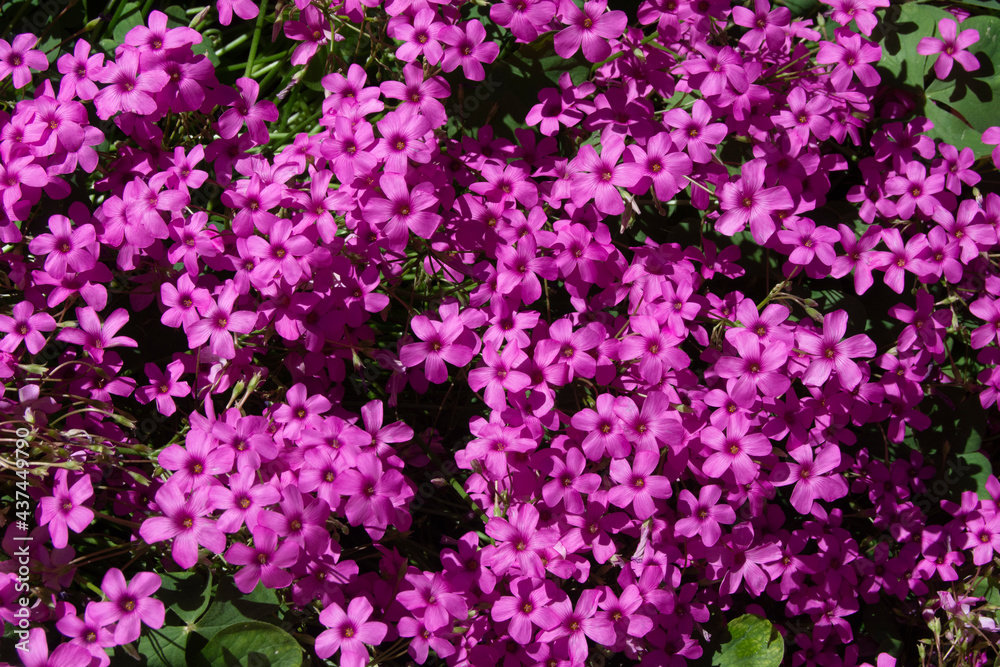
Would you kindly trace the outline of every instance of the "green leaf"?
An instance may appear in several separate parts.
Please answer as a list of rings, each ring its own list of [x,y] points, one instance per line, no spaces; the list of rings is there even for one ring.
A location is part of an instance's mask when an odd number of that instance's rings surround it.
[[[783,0],[779,3],[789,9],[794,17],[798,18],[811,15],[816,11],[820,4],[819,0]]]
[[[204,578],[198,572],[177,572],[161,574],[162,584],[156,596],[170,610],[177,614],[180,619],[189,624],[194,622],[204,614],[208,608],[211,601],[212,577],[209,571],[207,585]]]
[[[126,34],[134,27],[144,24],[144,19],[139,2],[129,2],[125,6],[116,23],[113,30],[114,41],[118,44],[124,43]]]
[[[202,652],[202,656],[212,665],[230,667],[299,667],[302,663],[302,650],[297,641],[285,631],[266,623],[252,621],[237,624],[226,628],[215,635]]]
[[[223,629],[236,623],[253,620],[263,620],[269,617],[275,617],[280,607],[276,592],[267,588],[261,583],[248,595],[243,595],[228,582],[221,582],[216,598],[200,620],[193,624],[192,629],[208,640]]]
[[[967,73],[962,66],[956,62],[948,76],[943,80],[934,80],[927,87],[927,97],[950,106],[966,120],[971,129],[959,121],[964,130],[958,133],[956,127],[941,132],[937,126],[929,135],[955,145],[960,145],[951,141],[953,132],[962,146],[972,148],[978,158],[987,155],[991,149],[981,142],[981,133],[998,122],[996,110],[1000,95],[1000,74],[995,63],[1000,63],[1000,18],[983,15],[970,18],[960,24],[959,31],[974,29],[980,34],[980,40],[968,50],[979,59],[979,69]]]
[[[986,483],[992,472],[992,466],[990,460],[981,451],[957,454],[958,462],[958,469],[962,476],[959,484],[976,492],[979,498],[983,500],[989,500],[990,496],[986,489]]]
[[[712,656],[712,665],[720,667],[777,667],[781,664],[784,653],[784,640],[768,620],[751,614],[746,614],[729,622],[727,627],[731,640],[722,644],[718,652]]]
[[[926,133],[930,137],[944,141],[954,146],[960,150],[966,147],[971,148],[978,158],[990,154],[990,148],[984,145],[981,140],[982,132],[971,127],[955,115],[947,108],[929,100],[924,109],[923,114],[928,120],[934,123],[934,127]]]
[[[888,71],[897,84],[923,90],[925,74],[933,64],[933,58],[917,54],[917,46],[922,38],[935,34],[938,22],[943,18],[954,18],[951,14],[940,8],[928,5],[913,3],[906,3],[901,6],[893,5],[881,14],[879,29],[882,34],[879,44],[882,48],[882,57],[878,64],[879,68]]]
[[[158,629],[147,629],[141,637],[138,646],[138,652],[145,657],[148,667],[174,667],[186,663],[185,653],[187,641],[191,635],[189,630],[186,626],[167,625]]]

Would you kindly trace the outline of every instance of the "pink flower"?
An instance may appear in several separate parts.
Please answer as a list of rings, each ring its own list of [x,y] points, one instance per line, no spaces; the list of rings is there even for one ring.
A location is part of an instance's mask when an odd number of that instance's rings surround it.
[[[970,46],[979,41],[980,36],[978,31],[974,29],[967,29],[958,34],[956,21],[942,17],[938,23],[938,30],[942,39],[931,37],[923,37],[917,45],[917,54],[926,56],[939,54],[934,64],[934,71],[938,79],[945,79],[951,71],[953,62],[957,61],[965,70],[970,72],[978,70],[980,65],[976,56],[966,50]]]
[[[602,151],[600,156],[590,144],[582,146],[577,156],[570,165],[574,172],[572,182],[573,189],[572,193],[573,201],[577,206],[581,206],[592,200],[600,212],[610,215],[619,215],[625,211],[624,201],[617,187],[632,188],[645,174],[645,167],[636,162],[619,163],[620,158],[625,149],[624,141],[616,134],[602,145]]]
[[[167,374],[163,373],[156,364],[146,363],[144,370],[151,383],[137,390],[136,397],[140,403],[147,403],[155,400],[159,412],[167,417],[175,413],[176,407],[173,398],[190,395],[191,387],[185,382],[178,381],[180,377],[184,374],[183,363],[178,359],[167,366]]]
[[[878,22],[874,14],[874,9],[888,7],[891,0],[821,0],[833,8],[832,15],[833,20],[845,26],[849,24],[851,20],[855,20],[858,28],[861,33],[867,36],[871,35]]]
[[[556,3],[549,0],[503,0],[492,5],[490,9],[490,16],[491,20],[501,26],[509,28],[518,41],[525,42],[532,42],[553,18],[556,12]]]
[[[472,20],[464,23],[464,27],[455,25],[442,28],[440,32],[440,40],[448,45],[444,50],[441,66],[445,72],[450,72],[461,66],[466,77],[473,81],[482,81],[485,77],[485,71],[481,63],[492,63],[499,54],[499,46],[493,42],[483,42],[486,38],[486,30],[478,20]]]
[[[160,576],[151,572],[140,572],[135,575],[130,583],[126,583],[123,573],[118,568],[111,568],[104,576],[101,588],[109,600],[105,602],[92,603],[88,607],[95,621],[104,626],[117,621],[114,634],[115,641],[118,645],[127,644],[139,638],[141,625],[156,629],[163,626],[165,618],[165,609],[163,603],[150,597],[160,588],[162,582]]]
[[[98,80],[108,85],[95,95],[94,101],[99,119],[106,120],[118,112],[133,112],[140,115],[148,115],[155,112],[157,105],[152,95],[160,91],[169,81],[169,76],[161,69],[149,69],[141,70],[140,53],[135,47],[123,45],[115,62],[107,64],[98,76]]]
[[[735,24],[751,29],[740,38],[740,44],[749,51],[757,51],[766,40],[767,48],[774,51],[781,49],[785,41],[785,27],[789,25],[791,17],[791,11],[785,7],[779,7],[772,10],[770,4],[767,0],[755,0],[753,11],[745,7],[739,6],[733,7],[733,20]]]
[[[563,24],[569,26],[555,34],[554,47],[557,54],[566,59],[572,58],[582,45],[584,55],[588,61],[596,63],[607,59],[612,51],[609,41],[621,37],[627,23],[627,17],[624,11],[607,11],[607,0],[594,0],[585,3],[582,10],[574,3],[568,0],[561,0],[560,9]]]
[[[679,493],[678,506],[686,517],[676,520],[675,530],[678,535],[692,538],[698,535],[705,546],[710,547],[716,544],[721,536],[720,523],[731,524],[736,520],[735,510],[727,503],[718,503],[721,493],[721,487],[714,485],[701,486],[697,500],[691,491],[684,489]]]
[[[258,102],[259,84],[251,78],[240,78],[235,82],[238,89],[237,98],[219,118],[219,135],[225,139],[230,139],[236,136],[245,123],[251,140],[256,144],[263,145],[269,141],[269,135],[264,122],[277,122],[279,115],[274,103],[266,100]]]
[[[249,311],[233,311],[238,294],[235,287],[230,281],[223,288],[217,300],[207,301],[205,307],[198,308],[203,318],[190,326],[187,331],[189,344],[192,348],[199,346],[211,339],[210,348],[213,353],[225,359],[232,359],[235,355],[233,333],[246,334],[253,330],[257,317],[256,313]]]
[[[618,507],[625,508],[631,504],[635,517],[643,521],[653,516],[656,511],[654,498],[661,499],[669,498],[673,493],[670,484],[665,476],[652,474],[659,466],[659,451],[641,450],[634,455],[631,465],[626,459],[612,459],[610,466],[610,477],[618,484],[610,489],[608,496],[609,501]]]
[[[79,667],[92,664],[92,657],[86,648],[73,643],[64,643],[59,645],[50,653],[48,646],[45,629],[41,627],[33,627],[27,631],[26,644],[16,643],[17,653],[22,662],[23,667]]]
[[[34,306],[28,301],[22,301],[14,306],[12,310],[12,316],[0,315],[0,331],[5,334],[0,341],[0,351],[14,353],[23,341],[29,353],[35,354],[42,350],[45,345],[46,338],[42,333],[56,329],[57,325],[54,319],[47,313],[34,313]]]
[[[833,370],[837,370],[840,382],[848,390],[854,389],[863,381],[863,374],[854,359],[874,356],[876,349],[875,343],[866,335],[860,334],[844,339],[849,317],[847,311],[842,310],[825,315],[822,335],[806,331],[799,333],[799,347],[813,359],[802,378],[803,383],[812,386],[821,386],[829,377]]]
[[[549,606],[549,614],[555,622],[538,635],[538,642],[548,643],[563,637],[568,637],[570,655],[575,663],[582,663],[590,653],[587,647],[587,637],[600,644],[610,647],[616,643],[614,625],[607,616],[596,614],[598,604],[603,596],[603,592],[595,589],[585,589],[580,595],[575,607],[567,597]]]
[[[79,39],[74,48],[74,53],[61,56],[57,62],[58,71],[64,76],[60,79],[59,100],[68,99],[74,95],[82,100],[91,100],[98,94],[98,89],[94,82],[103,68],[104,53],[90,54],[91,45],[84,39]]]
[[[777,487],[795,483],[790,500],[794,509],[804,515],[810,514],[817,499],[833,501],[846,496],[848,492],[847,484],[840,475],[827,475],[841,464],[841,450],[835,445],[827,445],[820,450],[819,455],[814,457],[815,453],[812,446],[805,444],[789,450],[789,454],[797,463],[779,463],[774,469],[771,479],[772,484]]]
[[[48,60],[42,51],[32,49],[36,44],[38,40],[34,35],[26,33],[15,36],[12,44],[0,38],[0,82],[11,74],[15,90],[24,87],[31,82],[30,68],[42,72],[48,68]]]
[[[412,24],[401,23],[396,21],[390,21],[390,36],[405,43],[396,50],[396,57],[407,62],[412,62],[422,54],[429,65],[435,65],[441,61],[444,51],[439,42],[442,31],[446,26],[439,21],[435,10],[428,8],[423,8],[416,13],[412,20]]]
[[[68,529],[79,534],[90,525],[94,517],[94,511],[83,505],[94,495],[90,478],[85,475],[76,481],[72,487],[68,487],[68,473],[66,469],[57,469],[55,476],[56,483],[53,488],[53,495],[44,497],[40,501],[39,525],[48,525],[53,547],[60,549],[66,547],[68,542]]]
[[[189,497],[182,492],[179,484],[169,481],[156,492],[155,500],[163,516],[147,518],[141,525],[139,531],[140,535],[146,542],[153,543],[170,539],[174,539],[171,551],[173,558],[180,567],[186,569],[191,567],[198,561],[198,546],[204,546],[214,553],[219,554],[226,548],[226,538],[213,521],[207,517],[213,510],[209,498],[210,490],[206,487],[202,487],[192,492]]]
[[[772,446],[765,436],[757,432],[750,433],[751,424],[746,418],[733,416],[730,420],[725,433],[714,427],[710,426],[703,428],[700,435],[702,443],[714,451],[708,457],[702,467],[704,474],[718,480],[728,471],[732,470],[737,484],[744,485],[753,481],[757,474],[757,466],[750,456],[761,457],[769,455],[772,450]]]
[[[128,337],[115,335],[128,321],[129,317],[127,311],[123,308],[118,309],[111,313],[102,324],[98,315],[94,308],[88,307],[77,308],[77,316],[80,328],[65,328],[58,334],[57,339],[69,343],[83,346],[84,350],[97,362],[102,362],[105,349],[118,346],[137,347],[137,342],[133,339]]]
[[[346,611],[336,603],[329,604],[321,613],[319,619],[327,629],[316,638],[315,649],[320,658],[329,658],[339,650],[342,652],[339,663],[342,667],[363,667],[370,661],[367,646],[380,644],[389,630],[386,624],[369,620],[374,609],[365,597],[358,597],[351,600]]]
[[[219,21],[222,25],[227,26],[232,22],[232,16],[234,11],[241,19],[248,20],[254,19],[258,16],[259,10],[258,3],[253,2],[253,0],[217,0],[217,9],[219,16]]]
[[[251,593],[260,581],[266,588],[279,589],[288,587],[293,581],[292,575],[283,568],[288,568],[298,560],[299,547],[296,543],[287,541],[278,546],[278,537],[275,532],[265,527],[259,525],[252,530],[253,540],[253,547],[240,543],[233,544],[225,554],[225,560],[231,564],[244,566],[233,577],[238,589],[245,594]]]
[[[773,215],[780,211],[793,208],[793,203],[787,189],[782,186],[764,188],[764,178],[765,162],[761,159],[754,159],[743,165],[740,180],[724,183],[719,189],[718,194],[720,206],[724,212],[716,222],[716,228],[720,233],[731,236],[740,231],[749,223],[754,240],[760,244],[766,243],[775,230]]]

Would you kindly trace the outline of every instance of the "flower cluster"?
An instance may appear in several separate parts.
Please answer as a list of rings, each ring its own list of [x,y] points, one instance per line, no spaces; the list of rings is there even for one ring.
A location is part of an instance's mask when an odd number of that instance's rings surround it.
[[[30,613],[66,638],[50,655],[44,634],[32,630],[32,664],[108,665],[108,651],[166,623],[157,573],[105,568],[102,601],[88,600],[81,616],[66,597],[81,561],[98,562],[96,525],[112,529],[112,551],[135,554],[147,570],[213,569],[247,595],[259,586],[283,591],[285,603],[308,617],[317,656],[350,667],[386,660],[378,648],[401,639],[411,660],[425,664],[432,652],[450,665],[584,664],[590,655],[616,653],[644,665],[679,665],[702,656],[711,615],[761,610],[789,635],[794,664],[857,665],[876,656],[862,640],[861,606],[881,604],[963,619],[951,640],[968,644],[998,628],[975,622],[973,594],[956,599],[952,585],[991,565],[1000,548],[1000,482],[932,495],[934,469],[918,445],[943,409],[993,411],[1000,391],[1000,194],[976,188],[996,163],[927,135],[934,124],[883,98],[874,10],[889,3],[833,0],[826,29],[762,0],[749,8],[722,2],[642,2],[635,22],[603,1],[503,0],[475,19],[457,3],[296,1],[279,33],[295,42],[291,65],[306,67],[363,20],[383,26],[396,70],[350,64],[322,76],[314,130],[271,135],[284,112],[249,75],[228,83],[199,47],[205,36],[155,10],[108,54],[81,38],[51,65],[31,34],[0,42],[0,92],[17,101],[0,114],[0,269],[5,289],[0,301],[0,411],[6,423],[29,427],[41,461],[29,487],[40,508],[29,558],[49,599]],[[555,55],[588,64],[585,82],[566,71],[532,100],[523,128],[457,131],[443,103],[521,45],[534,46],[549,33]],[[977,70],[975,29],[962,30],[957,15],[919,43],[939,79]],[[0,618],[15,623],[17,560],[0,563]],[[255,2],[219,0],[220,23],[257,17]],[[665,242],[656,222],[680,211],[689,234]],[[170,426],[154,438],[138,436],[129,409]],[[881,330],[855,318],[855,303],[868,304]],[[824,300],[808,286],[821,281],[846,298]],[[948,454],[947,433],[924,453]],[[2,548],[14,554],[12,522]]]

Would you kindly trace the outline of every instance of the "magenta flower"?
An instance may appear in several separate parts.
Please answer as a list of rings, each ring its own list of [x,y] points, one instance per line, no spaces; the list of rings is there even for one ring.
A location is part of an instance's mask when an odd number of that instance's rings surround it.
[[[253,0],[217,0],[216,4],[219,17],[219,21],[222,25],[227,26],[232,22],[232,18],[234,11],[242,20],[250,20],[256,18],[259,12],[258,3],[253,2]]]
[[[336,603],[329,604],[321,613],[319,619],[327,629],[316,638],[315,649],[320,658],[329,658],[339,650],[341,651],[339,663],[342,667],[365,667],[369,661],[369,653],[367,647],[381,643],[388,631],[387,624],[369,620],[373,611],[372,605],[365,597],[358,597],[351,600],[346,611]]]
[[[617,187],[632,188],[645,174],[645,167],[636,162],[618,163],[625,148],[623,140],[619,136],[615,135],[602,145],[602,151],[600,156],[590,144],[582,146],[577,156],[570,165],[574,172],[572,180],[572,196],[575,204],[580,207],[593,199],[599,212],[611,215],[618,215],[625,211],[625,203]]]
[[[881,59],[882,51],[880,46],[864,39],[858,34],[844,28],[838,28],[835,32],[836,43],[822,40],[816,59],[819,64],[835,64],[829,79],[837,91],[846,90],[855,76],[863,86],[872,87],[877,86],[881,79],[873,64]]]
[[[764,178],[765,162],[761,159],[754,159],[743,165],[739,181],[723,183],[718,192],[720,206],[724,212],[716,222],[716,228],[720,233],[731,236],[740,231],[749,223],[754,240],[761,244],[766,243],[775,230],[774,215],[780,211],[791,209],[794,205],[787,189],[782,186],[764,188]]]
[[[970,29],[958,33],[956,20],[942,18],[938,23],[938,32],[942,35],[940,39],[933,37],[923,37],[917,45],[917,54],[927,56],[938,54],[934,64],[934,71],[938,79],[945,79],[951,71],[953,63],[957,61],[965,71],[971,72],[978,70],[980,65],[976,56],[965,49],[979,41],[980,36],[978,30]]]
[[[710,123],[713,116],[710,106],[702,100],[696,99],[692,107],[690,116],[684,109],[679,108],[667,110],[663,116],[663,123],[675,129],[670,132],[671,141],[679,148],[686,151],[694,163],[707,163],[711,161],[712,153],[710,147],[723,142],[728,132],[725,123]]]
[[[867,36],[871,35],[878,22],[874,14],[874,9],[888,7],[891,0],[821,0],[826,4],[830,5],[833,9],[831,16],[833,20],[845,26],[854,20],[860,32]]]
[[[841,243],[844,248],[845,255],[837,257],[832,264],[830,275],[836,278],[840,278],[846,275],[853,269],[855,290],[860,295],[865,293],[874,283],[874,278],[872,274],[872,265],[878,253],[873,250],[878,244],[881,239],[881,227],[877,225],[870,225],[861,237],[857,238],[854,231],[842,222],[839,226]]]
[[[141,403],[147,403],[155,400],[159,412],[167,417],[171,415],[177,410],[173,398],[189,395],[191,391],[190,384],[178,380],[184,373],[183,363],[178,360],[167,365],[167,371],[166,375],[156,364],[148,363],[143,368],[151,384],[136,390],[136,399]]]
[[[431,161],[431,152],[429,146],[421,140],[431,128],[428,120],[417,114],[412,108],[405,111],[392,111],[376,124],[382,137],[372,151],[372,155],[376,158],[385,160],[385,169],[386,173],[406,174],[409,159],[422,164]]]
[[[514,343],[508,343],[501,354],[491,345],[486,345],[483,350],[483,361],[486,366],[469,370],[468,378],[469,386],[475,391],[484,390],[484,402],[493,409],[502,409],[506,404],[505,391],[518,392],[531,385],[531,380],[526,373],[513,369],[527,359],[527,355]]]
[[[585,3],[582,10],[573,2],[560,2],[562,21],[567,27],[557,33],[554,38],[554,49],[561,58],[570,59],[582,47],[584,56],[591,62],[598,63],[608,58],[612,51],[610,41],[621,37],[628,20],[624,11],[607,11],[607,0],[593,0]]]
[[[460,622],[468,617],[469,608],[463,596],[455,591],[447,578],[438,573],[428,574],[411,567],[404,579],[411,586],[413,590],[403,590],[397,594],[396,600],[413,615],[422,618],[426,629],[431,632],[436,632],[450,626],[456,619]]]
[[[349,497],[343,511],[351,525],[363,525],[373,539],[379,539],[384,533],[386,527],[391,523],[395,523],[400,530],[406,530],[409,526],[410,515],[403,511],[396,512],[397,506],[405,506],[408,497],[402,493],[406,486],[406,478],[396,469],[384,469],[382,461],[372,452],[362,452],[354,461],[355,468],[347,470],[337,478],[335,485],[336,493]]]
[[[610,477],[618,484],[610,489],[608,496],[609,501],[617,507],[626,508],[631,504],[635,517],[643,521],[653,516],[656,510],[654,498],[662,499],[669,498],[673,493],[667,477],[652,474],[659,466],[659,450],[639,450],[634,456],[631,464],[625,459],[613,459],[610,465]]]
[[[742,523],[735,527],[723,553],[723,566],[726,570],[721,586],[722,591],[729,594],[736,593],[744,581],[748,592],[755,597],[761,596],[770,579],[762,566],[780,559],[782,555],[780,547],[776,544],[761,544],[755,547],[750,547],[754,542],[754,530],[750,523]]]
[[[898,228],[890,228],[882,231],[881,239],[888,248],[888,251],[874,251],[871,264],[872,268],[884,268],[884,283],[899,295],[903,292],[905,276],[907,271],[921,277],[932,274],[932,266],[923,258],[928,245],[927,237],[922,234],[914,236],[904,243]]]
[[[510,581],[510,595],[502,597],[493,604],[490,614],[494,621],[509,621],[508,632],[513,640],[523,646],[530,644],[536,628],[551,627],[558,622],[558,618],[548,606],[552,600],[554,589],[553,582],[547,580],[543,582],[529,577],[520,577]]]
[[[442,69],[446,72],[451,72],[461,66],[466,78],[473,81],[482,81],[485,77],[485,71],[481,63],[492,63],[499,54],[499,45],[493,42],[483,42],[486,38],[486,30],[478,19],[464,22],[463,26],[455,25],[443,27],[440,31],[440,40],[446,44],[441,62]]]
[[[24,33],[16,36],[11,44],[0,38],[0,82],[11,74],[13,83],[15,89],[23,88],[31,82],[31,75],[30,70],[43,71],[48,68],[48,60],[42,51],[33,49],[38,40],[33,34]]]
[[[587,637],[600,644],[609,647],[615,645],[616,637],[612,621],[605,615],[596,613],[598,605],[603,596],[603,592],[595,589],[586,589],[581,594],[574,607],[568,598],[552,603],[548,615],[556,622],[538,635],[538,641],[547,643],[568,636],[570,656],[575,663],[582,663],[590,653],[587,647]]]
[[[413,317],[410,323],[414,333],[422,342],[409,344],[402,347],[399,354],[400,362],[408,368],[423,364],[427,381],[437,384],[444,383],[448,378],[446,362],[458,367],[463,367],[470,363],[479,347],[478,342],[473,349],[465,335],[466,329],[459,316],[446,317],[443,322],[431,320],[424,315]]]
[[[993,562],[994,552],[1000,551],[1000,516],[995,515],[985,518],[975,513],[970,515],[966,523],[966,538],[962,548],[973,549],[973,564],[980,566]]]
[[[28,301],[22,301],[14,306],[12,310],[12,316],[0,315],[0,331],[5,334],[0,341],[0,351],[14,353],[23,341],[29,353],[35,354],[44,349],[46,338],[43,333],[56,329],[57,325],[54,319],[48,313],[34,313],[34,306]]]
[[[372,223],[385,223],[383,229],[387,237],[397,239],[404,243],[410,230],[423,239],[429,239],[441,222],[441,216],[434,212],[440,203],[434,192],[434,185],[426,182],[409,187],[402,174],[385,173],[378,183],[386,198],[371,198],[364,208],[364,219]]]
[[[235,355],[233,333],[246,334],[252,331],[257,319],[257,314],[249,311],[234,311],[235,303],[238,295],[235,286],[230,282],[223,287],[217,302],[211,299],[204,308],[198,307],[203,318],[190,326],[187,331],[189,344],[192,348],[199,346],[210,340],[210,348],[213,354],[225,359],[232,359]]]
[[[941,203],[935,195],[943,191],[945,184],[945,176],[939,173],[927,175],[925,166],[915,160],[907,164],[905,176],[897,175],[887,179],[885,185],[886,192],[890,195],[899,195],[896,206],[899,217],[905,220],[910,219],[917,207],[925,216],[932,216]]]
[[[102,362],[105,349],[118,346],[137,347],[137,342],[133,339],[128,337],[115,335],[128,321],[129,317],[127,311],[123,307],[112,312],[102,324],[96,311],[88,306],[77,309],[79,328],[65,328],[58,334],[57,339],[71,344],[81,345],[88,354],[97,362]]]
[[[209,498],[210,490],[206,487],[198,488],[187,497],[180,489],[180,485],[169,481],[156,492],[155,499],[162,516],[148,518],[140,525],[139,534],[149,544],[174,538],[171,552],[174,560],[179,566],[185,569],[192,567],[198,561],[198,547],[202,545],[217,555],[226,548],[226,537],[218,528],[213,520],[206,517],[213,511]]]
[[[0,203],[2,203],[3,209],[11,219],[19,219],[13,215],[13,209],[16,204],[21,201],[24,193],[21,186],[27,186],[33,188],[42,188],[48,184],[49,178],[44,168],[37,163],[33,155],[22,155],[15,157],[16,153],[10,156],[0,160]]]
[[[569,514],[566,518],[567,523],[573,527],[566,532],[561,541],[568,552],[573,553],[590,548],[597,563],[604,564],[618,551],[612,536],[627,527],[630,522],[629,516],[622,512],[609,512],[609,505],[606,491],[598,490],[588,494],[586,513],[581,515]]]
[[[595,473],[584,473],[587,461],[579,449],[571,448],[566,453],[565,458],[557,454],[553,458],[553,468],[547,476],[551,478],[542,488],[542,496],[546,504],[551,508],[556,508],[561,501],[565,511],[572,514],[582,514],[585,510],[582,494],[590,494],[601,486],[601,477]]]
[[[238,89],[237,98],[219,118],[219,135],[225,139],[230,139],[236,136],[245,123],[250,139],[256,144],[263,145],[269,141],[269,135],[264,122],[277,122],[279,115],[274,103],[266,100],[258,102],[259,84],[251,78],[240,78],[235,82]]]
[[[215,509],[224,511],[217,524],[220,530],[225,533],[234,533],[245,525],[252,533],[258,525],[257,519],[264,507],[276,504],[281,500],[280,491],[272,485],[258,483],[254,469],[246,468],[235,474],[230,475],[225,486],[219,485],[211,487],[210,500]]]
[[[123,573],[118,568],[111,568],[104,576],[101,588],[109,600],[103,602],[91,603],[88,607],[94,619],[100,624],[104,626],[117,621],[114,633],[115,642],[119,645],[130,643],[138,639],[142,625],[157,629],[163,626],[165,618],[165,609],[163,603],[151,597],[160,587],[162,582],[160,576],[151,572],[140,572],[135,575],[130,583],[126,583]]]
[[[234,461],[234,453],[231,449],[220,447],[216,440],[203,431],[188,431],[184,445],[172,444],[159,453],[157,461],[165,469],[175,473],[171,478],[171,484],[177,486],[186,493],[191,490],[213,485],[218,482],[214,479],[231,471]]]
[[[490,16],[491,20],[501,26],[508,28],[520,42],[532,42],[545,28],[555,15],[557,3],[550,0],[503,0],[492,5],[490,9]]]
[[[271,589],[287,588],[293,581],[292,575],[284,569],[290,567],[298,560],[299,546],[295,542],[285,541],[278,547],[278,534],[267,528],[259,525],[252,530],[253,540],[253,547],[240,543],[233,544],[225,554],[226,561],[231,564],[244,566],[233,577],[238,589],[245,594],[251,593],[259,582],[263,582],[264,586]]]
[[[643,379],[651,384],[659,383],[665,371],[672,369],[685,368],[690,364],[690,358],[678,348],[683,339],[672,333],[663,329],[655,317],[644,315],[637,315],[630,318],[629,325],[634,333],[624,338],[619,346],[618,354],[622,361],[639,359],[638,369]]]
[[[683,488],[678,497],[678,506],[685,516],[677,520],[674,527],[677,534],[689,538],[699,535],[703,544],[708,547],[715,545],[721,537],[720,523],[730,524],[736,521],[735,510],[727,503],[718,503],[722,491],[720,487],[715,485],[701,486],[697,500],[691,491]]]
[[[53,278],[62,278],[66,273],[68,268],[76,272],[88,271],[96,265],[96,233],[92,224],[83,224],[74,230],[69,219],[62,215],[50,216],[48,224],[51,233],[38,235],[29,243],[29,250],[38,257],[45,256],[44,268]]]
[[[90,478],[85,475],[76,481],[72,487],[68,487],[68,473],[66,469],[57,469],[55,476],[55,483],[52,496],[42,497],[39,503],[39,525],[48,525],[53,547],[60,549],[66,547],[68,542],[68,529],[79,534],[90,525],[94,517],[94,511],[84,505],[93,495],[93,488]]]
[[[541,551],[556,544],[559,536],[550,530],[538,530],[539,512],[532,504],[521,504],[512,508],[508,520],[498,517],[491,517],[486,525],[485,532],[497,542],[496,546],[487,547],[488,551],[484,551],[483,564],[489,566],[497,575],[501,575],[515,568],[521,575],[539,578],[545,577],[545,570],[540,555]]]
[[[978,327],[972,332],[970,343],[975,350],[986,346],[995,340],[1000,344],[1000,302],[984,296],[971,303],[969,308],[973,315],[987,323]]]
[[[833,370],[837,371],[840,382],[848,390],[854,389],[862,382],[863,373],[854,359],[873,357],[876,351],[875,343],[866,335],[860,334],[844,339],[849,316],[846,311],[841,310],[833,313],[828,313],[824,318],[822,335],[806,331],[801,332],[798,339],[799,347],[809,355],[812,359],[802,378],[803,383],[812,386],[821,386],[829,377]]]
[[[608,455],[611,459],[624,459],[631,451],[631,445],[623,433],[620,420],[615,411],[616,398],[610,394],[601,394],[596,398],[595,410],[586,407],[574,414],[571,420],[572,426],[586,434],[582,444],[583,451],[590,460],[597,461]]]
[[[412,24],[401,23],[394,21],[390,22],[390,36],[405,43],[396,50],[396,57],[406,62],[413,62],[422,54],[429,65],[436,65],[441,61],[444,51],[439,41],[442,31],[446,26],[438,20],[437,12],[429,7],[425,7],[417,12],[412,19]]]
[[[790,499],[794,509],[805,516],[813,511],[813,503],[818,499],[833,501],[846,496],[848,492],[847,485],[842,476],[828,474],[841,465],[841,450],[835,445],[828,445],[822,448],[816,457],[812,446],[806,444],[787,451],[796,463],[783,462],[776,465],[770,480],[775,487],[795,484]]]
[[[773,51],[779,51],[785,43],[785,28],[790,24],[791,12],[787,7],[779,7],[772,10],[768,0],[754,0],[754,7],[752,11],[746,7],[738,6],[733,7],[732,19],[735,24],[751,29],[740,38],[740,44],[749,51],[757,51],[765,41],[768,48]]]
[[[712,426],[704,427],[700,434],[701,442],[712,451],[702,466],[703,473],[715,479],[721,479],[726,472],[731,470],[737,483],[742,485],[749,484],[757,476],[757,466],[750,456],[761,457],[769,455],[772,450],[772,446],[765,436],[758,432],[750,432],[751,424],[746,418],[733,416],[730,420],[725,433]]]
[[[98,76],[98,80],[108,85],[99,91],[94,100],[99,119],[106,120],[119,111],[147,115],[154,113],[157,105],[152,95],[160,91],[169,81],[169,76],[161,69],[148,69],[140,71],[140,52],[135,47],[123,45],[115,62],[107,64]]]
[[[715,370],[720,377],[728,379],[727,390],[737,403],[742,405],[747,404],[760,394],[774,398],[782,395],[790,388],[790,380],[783,370],[787,364],[789,348],[782,341],[773,341],[763,348],[761,342],[754,336],[735,336],[732,342],[740,357],[724,356],[716,362]]]
[[[26,644],[16,643],[18,657],[21,659],[23,667],[79,667],[92,664],[93,656],[83,647],[74,643],[61,643],[50,654],[45,629],[41,627],[33,627],[27,630]]]
[[[64,76],[60,79],[59,100],[68,99],[74,95],[82,100],[91,100],[98,94],[98,89],[94,82],[103,68],[104,54],[100,53],[90,56],[91,45],[84,39],[79,39],[74,48],[74,53],[61,56],[57,62],[58,71]]]

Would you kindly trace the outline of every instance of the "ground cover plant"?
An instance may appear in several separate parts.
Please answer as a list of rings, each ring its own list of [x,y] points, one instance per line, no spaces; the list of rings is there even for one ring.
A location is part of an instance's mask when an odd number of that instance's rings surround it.
[[[1000,376],[1000,5],[986,0],[947,2],[710,0],[294,1],[225,0],[199,7],[119,0],[4,0],[0,5],[0,582],[0,661],[32,667],[223,665],[673,666],[678,665],[989,665],[999,658],[1000,483],[992,473]]]

